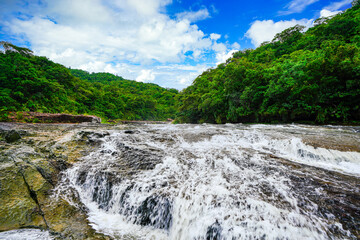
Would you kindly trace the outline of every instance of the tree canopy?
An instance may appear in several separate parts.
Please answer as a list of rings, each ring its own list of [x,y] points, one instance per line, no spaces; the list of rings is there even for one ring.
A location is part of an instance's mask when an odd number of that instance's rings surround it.
[[[177,98],[179,112],[177,118],[179,122],[199,123],[204,122],[212,123],[239,122],[287,122],[302,121],[322,123],[334,122],[343,123],[360,120],[360,6],[356,4],[352,8],[331,18],[321,19],[316,22],[315,26],[304,32],[302,26],[295,26],[277,34],[272,42],[267,42],[254,50],[249,49],[237,52],[227,62],[205,72],[195,79],[192,85],[182,91]]]
[[[148,84],[127,80],[109,73],[90,73],[80,70],[71,70],[59,64],[54,63],[45,57],[33,56],[31,50],[25,48],[21,48],[6,42],[0,42],[5,51],[0,52],[0,114],[5,120],[7,112],[14,111],[31,111],[51,113],[91,114],[110,119],[137,120],[164,120],[175,117],[175,97],[179,92],[174,89],[166,89],[154,84]]]

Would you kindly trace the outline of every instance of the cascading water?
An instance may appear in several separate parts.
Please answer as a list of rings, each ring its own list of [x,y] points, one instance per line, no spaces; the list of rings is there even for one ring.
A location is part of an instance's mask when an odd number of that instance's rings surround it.
[[[293,125],[268,126],[264,125],[229,125],[220,126],[214,125],[155,125],[129,126],[127,130],[112,130],[102,140],[101,146],[65,172],[63,180],[58,189],[61,194],[75,190],[88,209],[89,219],[94,229],[118,239],[358,239],[360,232],[360,153],[304,144],[306,139],[319,138],[330,142],[337,141],[345,146],[347,141],[356,146],[360,141],[358,129],[352,128],[316,127]]]

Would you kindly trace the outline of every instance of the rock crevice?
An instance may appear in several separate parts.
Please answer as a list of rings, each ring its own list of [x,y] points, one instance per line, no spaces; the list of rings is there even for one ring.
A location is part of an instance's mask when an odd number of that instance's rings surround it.
[[[18,170],[22,177],[25,185],[29,193],[29,195],[33,200],[37,206],[38,208],[39,214],[41,215],[46,226],[46,229],[49,229],[49,227],[45,218],[45,215],[41,207],[37,196],[36,191],[33,190],[28,183],[24,174],[23,171],[22,167],[19,167],[15,160],[13,160],[15,165],[18,169]]]
[[[9,123],[0,123],[0,231],[28,228],[36,228],[49,231],[54,239],[110,239],[109,237],[98,233],[91,227],[87,218],[87,209],[82,206],[80,201],[76,195],[72,196],[71,203],[67,200],[66,196],[56,194],[55,190],[61,178],[61,173],[84,156],[89,151],[97,146],[88,141],[82,141],[76,137],[79,131],[87,128],[87,126],[80,127],[69,124],[46,124],[40,125]],[[22,137],[9,142],[4,137],[10,132],[18,132]],[[26,134],[21,133],[26,130]]]

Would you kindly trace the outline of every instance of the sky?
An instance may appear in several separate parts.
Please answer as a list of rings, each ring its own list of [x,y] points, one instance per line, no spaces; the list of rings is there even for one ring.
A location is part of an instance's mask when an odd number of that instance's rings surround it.
[[[271,41],[276,33],[298,24],[310,27],[317,18],[331,16],[350,7],[352,0],[245,0],[95,0],[0,0],[0,41],[8,41],[16,45],[29,48],[34,51],[35,55],[44,56],[67,67],[85,70],[89,72],[109,72],[131,80],[157,84],[163,87],[181,89],[190,85],[194,79],[204,71],[226,61],[235,51],[258,47],[263,41]]]

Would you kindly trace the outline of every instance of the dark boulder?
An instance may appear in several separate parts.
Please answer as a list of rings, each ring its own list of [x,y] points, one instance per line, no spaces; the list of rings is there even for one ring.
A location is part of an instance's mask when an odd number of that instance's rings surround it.
[[[21,137],[20,133],[15,130],[12,130],[10,131],[5,134],[5,138],[6,142],[11,143],[15,142],[20,139],[21,139]]]
[[[212,224],[212,225],[208,227],[206,235],[206,239],[209,240],[220,240],[221,238],[222,228],[217,219],[216,222]]]
[[[168,230],[171,226],[172,222],[172,205],[169,199],[165,197],[157,196],[151,196],[146,199],[136,211],[137,217],[135,223],[144,226],[153,226],[160,229],[164,229]]]

